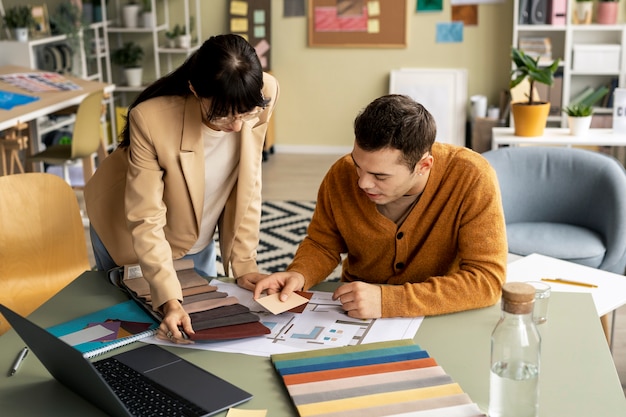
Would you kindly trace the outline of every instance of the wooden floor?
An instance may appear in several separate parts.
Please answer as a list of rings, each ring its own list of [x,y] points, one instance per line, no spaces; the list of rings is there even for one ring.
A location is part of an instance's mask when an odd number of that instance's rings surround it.
[[[305,155],[271,154],[267,161],[263,163],[263,188],[262,192],[264,201],[281,200],[312,201],[316,199],[317,189],[325,173],[339,155]],[[617,310],[613,348],[613,355],[622,385],[626,395],[626,306]],[[88,244],[89,255],[93,265],[93,258],[90,244]],[[78,191],[80,200],[82,204],[82,197]],[[88,241],[90,236],[86,233]],[[593,357],[588,359],[592,361]]]

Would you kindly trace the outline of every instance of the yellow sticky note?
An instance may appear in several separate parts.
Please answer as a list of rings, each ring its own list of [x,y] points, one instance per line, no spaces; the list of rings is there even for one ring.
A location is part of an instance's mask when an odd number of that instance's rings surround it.
[[[368,16],[370,17],[379,16],[380,14],[380,5],[379,1],[375,0],[377,1],[369,1],[367,2],[367,6]]]
[[[232,18],[231,21],[231,32],[247,32],[248,30],[248,19],[246,18]]]
[[[267,410],[254,410],[240,409],[230,408],[226,416],[227,417],[266,417],[267,414]]]
[[[231,1],[230,8],[230,13],[231,15],[242,16],[247,16],[248,12],[248,2],[246,1],[238,1],[234,0],[236,1]]]
[[[379,19],[368,19],[367,29],[368,33],[379,33],[380,31],[380,26]]]

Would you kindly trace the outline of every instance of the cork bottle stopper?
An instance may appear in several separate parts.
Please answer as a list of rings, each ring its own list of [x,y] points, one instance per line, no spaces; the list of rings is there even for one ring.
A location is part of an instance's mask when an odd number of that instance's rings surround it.
[[[508,313],[517,314],[527,314],[532,312],[534,303],[535,293],[534,287],[529,284],[520,282],[511,282],[503,285],[502,292],[502,309]]]

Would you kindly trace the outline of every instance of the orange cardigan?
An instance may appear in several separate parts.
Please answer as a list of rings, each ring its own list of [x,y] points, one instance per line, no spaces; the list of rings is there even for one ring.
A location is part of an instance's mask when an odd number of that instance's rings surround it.
[[[426,187],[418,202],[400,227],[378,212],[377,208],[357,186],[358,177],[350,155],[343,157],[332,166],[320,186],[316,208],[306,236],[287,270],[301,272],[306,280],[305,289],[323,281],[340,261],[340,254],[348,253],[343,265],[342,281],[361,281],[382,285],[382,317],[405,317],[442,314],[494,305],[499,300],[506,270],[507,248],[505,225],[500,193],[495,172],[484,158],[471,150],[446,144],[435,143],[432,150],[434,161]]]

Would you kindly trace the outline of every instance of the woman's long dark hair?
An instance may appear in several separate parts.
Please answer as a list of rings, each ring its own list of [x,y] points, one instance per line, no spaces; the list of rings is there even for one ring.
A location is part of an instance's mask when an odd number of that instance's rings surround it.
[[[156,81],[143,90],[129,107],[128,112],[141,103],[152,98],[163,96],[186,96],[192,93],[189,86],[190,82],[199,98],[211,98],[211,105],[208,111],[208,118],[219,117],[248,112],[257,107],[264,107],[271,101],[263,97],[261,90],[263,86],[263,73],[261,65],[254,49],[243,37],[231,34],[213,36],[205,41],[198,51],[191,55],[180,67]],[[122,134],[121,147],[128,147],[130,143],[130,127],[127,119]]]

